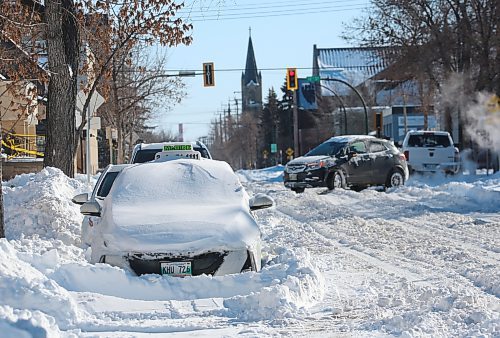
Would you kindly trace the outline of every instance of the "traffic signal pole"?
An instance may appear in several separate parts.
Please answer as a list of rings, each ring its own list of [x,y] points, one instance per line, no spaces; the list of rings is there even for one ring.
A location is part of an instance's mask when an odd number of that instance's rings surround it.
[[[293,125],[294,145],[294,157],[298,157],[300,156],[299,145],[299,138],[298,117],[298,112],[297,95],[297,91],[293,89],[293,99],[292,103],[293,109]]]
[[[286,85],[288,90],[293,92],[292,106],[293,112],[293,121],[294,149],[294,153],[295,157],[300,156],[299,143],[298,115],[297,93],[298,87],[298,78],[296,68],[287,68],[286,79]]]

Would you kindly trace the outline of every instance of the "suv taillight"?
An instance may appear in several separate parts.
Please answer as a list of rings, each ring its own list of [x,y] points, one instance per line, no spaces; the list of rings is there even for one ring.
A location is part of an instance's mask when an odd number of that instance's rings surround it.
[[[404,152],[404,158],[405,156],[406,161],[409,161],[409,151],[407,150],[405,151]]]

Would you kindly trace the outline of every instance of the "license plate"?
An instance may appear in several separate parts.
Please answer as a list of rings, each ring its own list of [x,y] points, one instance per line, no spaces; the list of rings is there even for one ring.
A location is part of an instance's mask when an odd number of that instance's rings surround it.
[[[298,180],[297,179],[297,174],[289,174],[289,180],[294,181]]]
[[[426,164],[425,167],[429,169],[433,169],[437,168],[437,164]]]
[[[161,270],[161,274],[171,276],[178,277],[191,276],[192,274],[191,262],[161,262],[160,264]]]

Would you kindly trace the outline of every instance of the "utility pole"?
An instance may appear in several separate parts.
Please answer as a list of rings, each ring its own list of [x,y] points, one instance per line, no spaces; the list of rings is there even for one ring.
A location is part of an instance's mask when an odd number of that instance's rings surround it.
[[[403,106],[404,124],[404,131],[405,137],[408,131],[407,114],[406,99],[406,95],[407,94],[403,93]]]
[[[293,89],[293,99],[292,103],[293,113],[293,123],[294,143],[294,153],[295,157],[299,157],[300,156],[299,145],[299,135],[298,120],[298,116],[297,95],[297,91]]]

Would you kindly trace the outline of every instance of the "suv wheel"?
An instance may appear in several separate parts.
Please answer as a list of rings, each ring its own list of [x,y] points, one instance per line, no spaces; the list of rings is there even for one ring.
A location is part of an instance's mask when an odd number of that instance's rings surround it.
[[[338,189],[342,188],[343,189],[347,188],[346,187],[346,183],[345,178],[342,172],[340,171],[335,171],[329,175],[327,181],[327,186],[329,190]]]
[[[389,175],[386,182],[386,186],[387,188],[396,187],[404,185],[404,175],[402,171],[398,169],[394,169]]]

